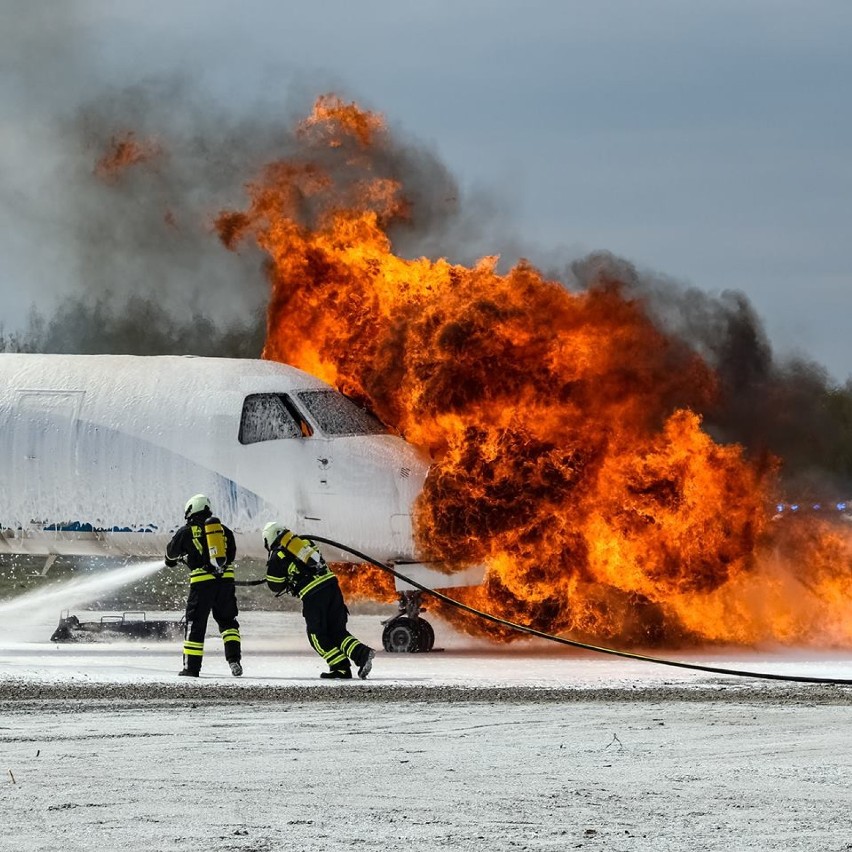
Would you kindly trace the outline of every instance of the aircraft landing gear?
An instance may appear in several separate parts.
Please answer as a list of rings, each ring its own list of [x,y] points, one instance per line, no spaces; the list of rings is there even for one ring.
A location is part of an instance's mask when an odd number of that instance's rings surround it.
[[[400,592],[399,613],[385,622],[382,637],[383,647],[387,652],[404,653],[430,652],[434,647],[435,635],[431,624],[420,617],[422,593],[418,590]]]

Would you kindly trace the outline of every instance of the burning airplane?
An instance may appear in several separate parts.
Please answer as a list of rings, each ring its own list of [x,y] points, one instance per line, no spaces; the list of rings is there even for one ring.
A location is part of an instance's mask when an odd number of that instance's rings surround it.
[[[262,251],[269,285],[265,360],[294,366],[378,417],[419,459],[418,473],[408,478],[410,505],[399,513],[412,521],[403,532],[384,522],[386,540],[371,538],[378,558],[398,558],[394,536],[409,536],[418,561],[443,564],[453,578],[469,565],[485,565],[484,583],[456,592],[469,605],[544,631],[628,647],[707,643],[848,645],[851,640],[852,548],[848,526],[829,515],[800,516],[790,523],[773,520],[781,459],[714,436],[702,417],[727,393],[726,378],[705,355],[652,317],[645,299],[604,264],[589,267],[582,289],[572,291],[523,260],[505,271],[495,256],[468,265],[399,252],[423,212],[423,187],[411,185],[397,144],[379,115],[325,95],[294,131],[285,155],[269,163],[247,186],[247,201],[219,212],[214,227],[227,249]],[[121,135],[94,170],[108,188],[121,186],[121,170],[143,170],[168,144]],[[388,575],[362,566],[340,572],[348,594],[391,601],[398,592]],[[504,641],[517,635],[495,624],[485,624],[438,603],[436,610],[463,630]],[[353,519],[326,534],[354,546],[376,520],[352,508]],[[318,503],[301,517],[309,534],[313,510],[325,511],[318,485],[323,470],[306,465],[297,488],[315,489]]]

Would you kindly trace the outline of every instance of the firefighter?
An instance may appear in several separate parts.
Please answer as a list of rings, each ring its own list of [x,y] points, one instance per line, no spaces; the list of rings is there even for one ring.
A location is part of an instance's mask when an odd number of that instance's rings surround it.
[[[286,592],[301,600],[308,638],[312,647],[328,664],[329,670],[320,674],[323,679],[352,679],[351,660],[358,668],[358,676],[363,679],[370,673],[375,651],[355,638],[346,628],[348,613],[337,578],[331,570],[315,545],[310,539],[299,537],[279,522],[271,522],[263,528],[263,541],[268,554],[266,580],[270,590],[278,596]]]
[[[242,676],[240,631],[237,619],[238,609],[235,592],[233,563],[236,553],[234,533],[212,514],[210,502],[204,494],[197,494],[189,499],[185,508],[186,524],[179,529],[166,547],[165,564],[172,567],[180,560],[185,561],[190,570],[189,577],[190,584],[186,608],[185,640],[183,646],[183,669],[179,672],[180,676],[198,677],[201,669],[208,618],[211,613],[217,623],[223,640],[225,656],[234,677]]]

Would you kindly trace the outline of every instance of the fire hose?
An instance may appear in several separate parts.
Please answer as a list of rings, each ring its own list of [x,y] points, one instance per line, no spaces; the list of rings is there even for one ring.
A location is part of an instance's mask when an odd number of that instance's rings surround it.
[[[591,644],[558,636],[484,612],[419,583],[404,575],[392,567],[348,546],[327,538],[311,535],[311,541],[324,543],[350,554],[392,575],[400,580],[448,605],[493,623],[530,635],[560,644],[598,653],[662,665],[731,676],[802,683],[837,685],[852,685],[852,679],[811,677],[757,672],[710,666],[645,655]],[[256,585],[265,581],[243,581],[243,585]]]

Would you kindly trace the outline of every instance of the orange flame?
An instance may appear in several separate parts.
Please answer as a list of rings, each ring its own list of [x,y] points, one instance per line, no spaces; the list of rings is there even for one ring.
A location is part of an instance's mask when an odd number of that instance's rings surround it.
[[[120,137],[112,137],[107,150],[99,159],[94,168],[94,175],[108,183],[115,183],[127,169],[140,164],[148,162],[161,154],[162,150],[159,144],[152,140],[138,141],[133,132],[128,132]]]
[[[332,567],[338,579],[347,601],[375,601],[387,603],[392,603],[396,601],[398,596],[395,590],[393,577],[389,573],[369,564],[361,564],[333,563]]]
[[[767,514],[775,475],[774,465],[749,462],[739,447],[714,444],[694,412],[719,392],[708,364],[651,324],[640,302],[626,298],[618,280],[600,280],[587,292],[572,294],[525,262],[500,275],[495,258],[484,258],[471,268],[426,258],[405,259],[393,253],[389,231],[413,215],[400,177],[381,170],[392,142],[380,117],[325,95],[299,129],[304,155],[270,165],[251,186],[247,210],[222,212],[217,222],[221,238],[230,249],[251,238],[268,254],[271,292],[265,357],[293,364],[330,382],[367,405],[409,440],[431,450],[434,463],[418,506],[417,533],[420,545],[437,559],[487,564],[486,584],[459,593],[467,603],[545,631],[630,644],[712,641],[849,642],[852,638],[852,546],[847,532],[808,522],[793,528],[772,524]],[[441,612],[463,629],[509,639],[510,633],[444,608]]]

